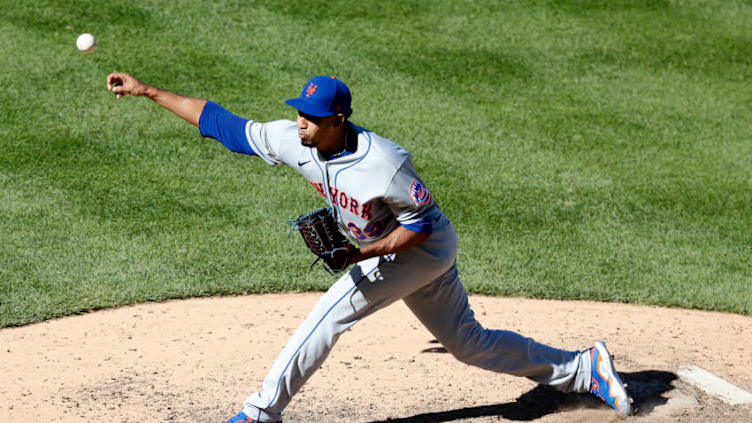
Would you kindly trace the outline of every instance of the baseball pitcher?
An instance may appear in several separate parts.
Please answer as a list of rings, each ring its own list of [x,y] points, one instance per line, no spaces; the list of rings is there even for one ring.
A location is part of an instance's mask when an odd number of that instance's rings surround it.
[[[307,180],[315,194],[321,196],[328,206],[302,216],[292,222],[302,233],[307,245],[333,272],[343,272],[291,337],[269,371],[260,388],[246,399],[241,412],[227,422],[281,422],[285,408],[295,394],[322,364],[342,333],[364,318],[400,299],[455,358],[463,362],[496,372],[526,377],[566,392],[592,392],[623,415],[632,413],[632,405],[604,344],[600,342],[582,351],[565,351],[541,344],[511,331],[485,329],[475,318],[456,268],[457,235],[450,221],[436,203],[426,183],[416,172],[411,154],[399,145],[349,121],[352,112],[350,89],[336,77],[316,76],[306,82],[299,96],[285,101],[298,112],[296,119],[259,122],[237,116],[213,102],[184,96],[142,83],[128,73],[112,73],[107,78],[107,87],[119,98],[126,95],[147,97],[199,128],[201,136],[216,139],[231,151],[257,157],[272,166],[290,166]]]

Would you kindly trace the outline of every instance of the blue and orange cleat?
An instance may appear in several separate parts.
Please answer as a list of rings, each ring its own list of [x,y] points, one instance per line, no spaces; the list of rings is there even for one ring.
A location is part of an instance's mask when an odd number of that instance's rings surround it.
[[[261,422],[248,416],[243,412],[242,411],[225,423],[261,423]],[[277,422],[274,423],[281,423],[281,421]]]
[[[590,393],[594,394],[615,409],[621,414],[626,416],[633,413],[631,401],[619,376],[614,367],[610,355],[603,342],[599,341],[590,349],[592,367],[591,372]]]

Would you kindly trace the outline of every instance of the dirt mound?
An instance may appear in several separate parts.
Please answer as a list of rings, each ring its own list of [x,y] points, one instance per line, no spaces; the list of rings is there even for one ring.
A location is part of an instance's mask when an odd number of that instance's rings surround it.
[[[221,422],[238,412],[245,397],[259,387],[266,371],[291,334],[319,298],[318,294],[282,294],[276,295],[208,298],[145,304],[80,315],[17,328],[0,329],[0,421]],[[544,421],[620,421],[613,411],[588,394],[563,394],[521,378],[490,373],[458,363],[437,343],[400,302],[363,320],[341,338],[328,360],[293,401],[285,413],[285,422],[494,422],[507,420]],[[686,365],[697,365],[748,391],[752,390],[752,318],[730,314],[616,304],[532,300],[470,296],[470,301],[478,318],[486,327],[513,330],[559,348],[584,350],[596,340],[605,340],[641,411],[629,421],[722,421],[727,423],[752,421],[752,406],[730,406],[683,382],[676,373]]]

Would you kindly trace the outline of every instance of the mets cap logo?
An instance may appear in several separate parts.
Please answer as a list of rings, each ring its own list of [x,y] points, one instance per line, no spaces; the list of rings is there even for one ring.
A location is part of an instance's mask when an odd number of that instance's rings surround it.
[[[427,187],[419,180],[416,177],[412,182],[410,188],[410,195],[412,199],[416,205],[421,206],[427,204],[431,201],[431,194]]]
[[[306,96],[307,98],[313,95],[317,89],[319,87],[312,82],[311,82],[307,88],[306,89]]]

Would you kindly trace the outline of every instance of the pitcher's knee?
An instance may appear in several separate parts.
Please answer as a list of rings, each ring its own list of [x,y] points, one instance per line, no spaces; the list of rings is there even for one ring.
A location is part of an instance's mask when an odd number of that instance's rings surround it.
[[[488,360],[499,353],[495,350],[490,339],[490,332],[479,326],[475,329],[470,331],[470,335],[466,337],[459,336],[443,344],[447,351],[453,355],[458,360],[466,364],[484,368],[486,368]]]

